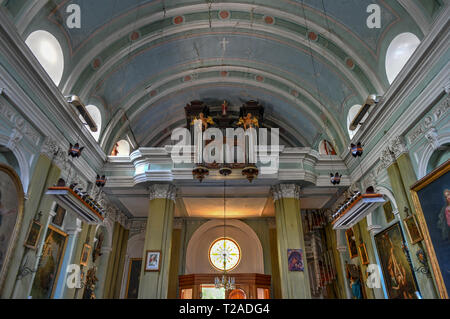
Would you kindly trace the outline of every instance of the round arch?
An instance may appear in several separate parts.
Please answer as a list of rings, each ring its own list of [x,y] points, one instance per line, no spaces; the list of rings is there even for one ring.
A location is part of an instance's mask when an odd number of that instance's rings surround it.
[[[437,143],[438,147],[433,147],[433,145],[429,144],[428,143],[423,151],[421,157],[418,161],[418,179],[422,178],[427,174],[427,170],[428,164],[435,150],[441,146],[445,145],[450,143],[450,133],[446,133],[441,135],[437,137]]]
[[[210,246],[215,240],[224,236],[224,226],[222,220],[211,220],[199,227],[192,236],[187,246],[186,253],[186,269],[185,274],[195,274],[218,273],[209,262],[208,250]],[[241,250],[241,260],[237,267],[230,271],[233,273],[264,273],[263,249],[260,241],[257,235],[252,228],[243,222],[238,220],[233,219],[226,221],[225,233],[227,237],[231,238],[237,242]]]

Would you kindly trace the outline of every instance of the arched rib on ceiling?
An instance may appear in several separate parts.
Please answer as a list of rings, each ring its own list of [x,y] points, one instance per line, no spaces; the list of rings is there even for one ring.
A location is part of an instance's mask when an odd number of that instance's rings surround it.
[[[383,38],[393,26],[413,20],[397,2],[389,0],[361,0],[337,4],[334,0],[317,1],[313,0],[248,1],[211,3],[193,0],[162,1],[134,0],[107,1],[103,0],[59,0],[45,6],[23,4],[19,27],[25,35],[40,26],[51,25],[58,32],[65,35],[70,62],[62,82],[63,93],[76,93],[86,100],[94,96],[105,102],[109,124],[102,136],[102,145],[106,149],[124,111],[131,118],[141,115],[141,105],[151,106],[146,102],[128,102],[138,101],[155,89],[168,92],[179,86],[165,87],[175,75],[191,72],[190,76],[207,73],[202,70],[221,66],[234,79],[248,80],[249,76],[263,76],[265,89],[289,99],[296,98],[293,112],[300,106],[306,114],[313,113],[314,125],[330,126],[335,133],[325,132],[344,146],[348,138],[345,133],[345,108],[357,103],[361,103],[369,93],[383,94],[387,86],[378,64]],[[257,39],[279,44],[283,42],[285,47],[268,53],[275,57],[293,48],[287,57],[292,65],[277,65],[275,59],[253,59],[244,51],[240,52],[240,60],[214,54],[201,54],[195,59],[186,59],[184,64],[153,62],[163,64],[167,69],[160,73],[150,68],[147,73],[152,76],[133,83],[134,76],[116,77],[120,80],[112,83],[109,93],[102,87],[109,76],[121,67],[130,68],[122,74],[130,74],[149,65],[133,65],[132,61],[124,62],[130,57],[137,59],[144,48],[163,42],[169,45],[177,38],[196,38],[200,41],[206,32],[214,32],[224,38],[240,36],[245,43],[256,43]],[[83,30],[69,29],[65,26],[65,5],[78,2],[83,10]],[[367,4],[378,3],[383,10],[381,30],[371,30],[364,27]],[[320,76],[310,71],[319,81],[302,73],[307,67],[300,68],[298,61],[311,62],[308,58],[310,45]],[[328,85],[329,74],[340,78],[337,85]],[[307,38],[309,30],[318,35],[316,39]],[[119,81],[130,83],[122,95],[114,94],[128,85]],[[239,71],[239,67],[249,67],[247,72]],[[229,16],[224,19],[220,12],[228,12]],[[185,52],[199,49],[192,45]],[[318,92],[315,86],[321,79]]]
[[[158,93],[152,97],[143,96],[144,102],[134,104],[139,110],[133,111],[127,121],[123,121],[123,110],[115,118],[115,123],[110,123],[102,139],[102,144],[107,148],[118,138],[126,134],[131,126],[136,136],[137,142],[144,147],[153,137],[164,131],[168,124],[175,122],[183,118],[185,101],[187,100],[216,98],[219,106],[223,97],[231,98],[234,106],[238,106],[247,100],[257,97],[266,109],[265,115],[272,119],[276,118],[280,127],[287,131],[290,136],[295,136],[302,145],[310,147],[319,136],[325,135],[337,144],[338,149],[343,150],[345,138],[340,125],[326,125],[320,116],[309,108],[300,100],[290,94],[268,84],[259,82],[255,79],[235,78],[231,76],[224,77],[202,77],[200,74],[199,78],[184,82],[180,82],[174,87]],[[339,140],[334,136],[342,136]],[[219,71],[213,71],[216,75]]]

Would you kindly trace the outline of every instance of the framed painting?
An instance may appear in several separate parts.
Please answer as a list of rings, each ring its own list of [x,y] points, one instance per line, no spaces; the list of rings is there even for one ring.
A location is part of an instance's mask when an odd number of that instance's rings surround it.
[[[404,219],[404,223],[408,233],[411,243],[414,244],[423,240],[423,236],[419,226],[416,219],[414,215],[410,215],[412,216],[409,216]]]
[[[398,222],[375,235],[375,241],[380,260],[381,267],[387,292],[390,299],[417,299],[418,290],[413,272],[409,263],[407,254],[408,252],[403,249],[405,241],[400,227],[400,223]]]
[[[37,247],[38,242],[42,228],[42,224],[35,220],[33,220],[30,225],[30,227],[27,234],[25,243],[24,244],[25,247],[35,250]]]
[[[450,160],[449,160],[410,187],[411,192],[420,228],[422,232],[432,268],[434,277],[440,297],[448,299],[448,294],[450,287],[450,172]]]
[[[52,224],[53,224],[60,227],[62,226],[66,212],[66,210],[62,207],[60,205],[56,204],[55,209],[55,214],[52,219]]]
[[[1,291],[5,278],[13,250],[14,250],[17,240],[18,233],[22,223],[23,215],[24,197],[23,188],[19,177],[13,168],[4,164],[0,164],[0,291]]]
[[[354,233],[352,229],[353,228],[348,228],[345,233],[348,246],[349,250],[350,258],[352,259],[358,256],[357,246],[356,243]]]
[[[369,264],[369,260],[365,244],[363,243],[361,243],[358,248],[359,248],[360,258],[361,256],[361,261],[362,265],[366,265]]]
[[[393,212],[392,203],[389,201],[388,201],[383,205],[383,209],[385,216],[387,224],[394,220],[395,216]]]
[[[142,258],[131,258],[129,262],[128,271],[128,276],[126,294],[126,299],[138,299],[139,284],[141,272],[142,262]]]
[[[61,268],[62,262],[66,247],[68,235],[54,226],[49,225],[46,233],[43,247],[38,269],[35,275],[31,291],[31,295],[33,299],[49,299],[53,298],[54,291],[57,283]]]
[[[89,257],[91,250],[92,249],[90,245],[85,243],[83,246],[80,262],[80,265],[87,266]]]
[[[288,270],[291,271],[304,271],[303,257],[303,253],[302,249],[288,249],[287,253],[288,257]]]
[[[156,272],[160,270],[161,256],[161,251],[146,250],[145,268],[145,272],[150,272],[154,271]]]

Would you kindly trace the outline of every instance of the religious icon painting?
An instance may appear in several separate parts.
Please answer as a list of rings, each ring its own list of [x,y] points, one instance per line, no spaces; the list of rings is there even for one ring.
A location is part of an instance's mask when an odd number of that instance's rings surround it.
[[[411,231],[408,227],[411,237],[419,238],[423,235],[424,241],[433,271],[440,297],[443,299],[449,299],[450,283],[450,180],[450,159],[434,170],[417,182],[411,187],[411,191],[419,226],[416,234],[412,220],[410,221]]]
[[[369,264],[369,259],[367,254],[366,247],[364,243],[361,243],[358,248],[359,248],[359,252],[361,257],[361,261],[362,265],[366,265]]]
[[[388,295],[390,299],[417,299],[417,294],[419,293],[413,271],[408,260],[409,256],[408,252],[404,248],[404,240],[402,231],[400,227],[400,223],[396,223],[374,236],[375,242],[380,259],[381,267]]]
[[[358,254],[357,247],[353,230],[350,227],[345,233],[349,250],[350,258],[352,259],[358,256]]]
[[[161,251],[155,251],[147,250],[146,252],[145,267],[145,271],[148,272],[155,271],[159,271],[160,269],[160,265]]]
[[[287,254],[288,252],[288,270],[291,271],[304,271],[303,257],[303,253],[302,249],[288,249]]]
[[[33,299],[49,299],[53,298],[59,275],[61,272],[62,261],[66,247],[67,239],[68,235],[52,225],[49,225],[46,233],[42,251],[42,253],[38,268],[33,283],[32,289],[30,294]]]
[[[33,220],[28,231],[28,232],[24,246],[31,249],[35,250],[37,247],[39,237],[42,229],[42,224],[35,220]]]
[[[80,265],[87,266],[89,257],[91,250],[91,246],[85,243],[83,246],[83,248],[81,256]]]
[[[66,211],[64,208],[57,204],[55,208],[55,216],[53,216],[52,220],[52,224],[53,224],[60,227],[62,226],[66,212]]]
[[[15,246],[23,217],[24,194],[21,182],[19,177],[13,168],[4,164],[0,164],[0,288],[5,279]]]
[[[412,244],[414,244],[423,240],[423,236],[416,219],[414,215],[411,215],[404,219],[404,223],[406,227],[408,234]]]
[[[390,201],[387,201],[383,206],[383,210],[385,215],[386,221],[388,224],[392,221],[394,220],[395,216],[393,212],[392,205]]]

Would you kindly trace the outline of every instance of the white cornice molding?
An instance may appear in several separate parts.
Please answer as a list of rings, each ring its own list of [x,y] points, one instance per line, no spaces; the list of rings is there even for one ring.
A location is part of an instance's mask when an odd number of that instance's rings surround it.
[[[55,126],[54,121],[58,120],[68,136],[73,141],[65,141],[68,149],[69,142],[73,143],[78,142],[87,148],[83,154],[91,164],[84,167],[84,169],[92,165],[96,169],[101,169],[106,158],[104,152],[84,126],[78,119],[76,112],[70,107],[61,93],[26,45],[4,12],[0,9],[0,51],[8,60],[14,70],[32,91],[42,104],[48,107],[48,114],[45,114],[40,108],[36,107],[36,102],[30,99],[29,92],[23,91],[22,87],[18,86],[16,79],[12,78],[6,70],[0,70],[2,74],[2,86],[6,86],[5,91],[11,101],[17,105],[25,118],[37,128],[45,136],[62,138],[62,132]]]

